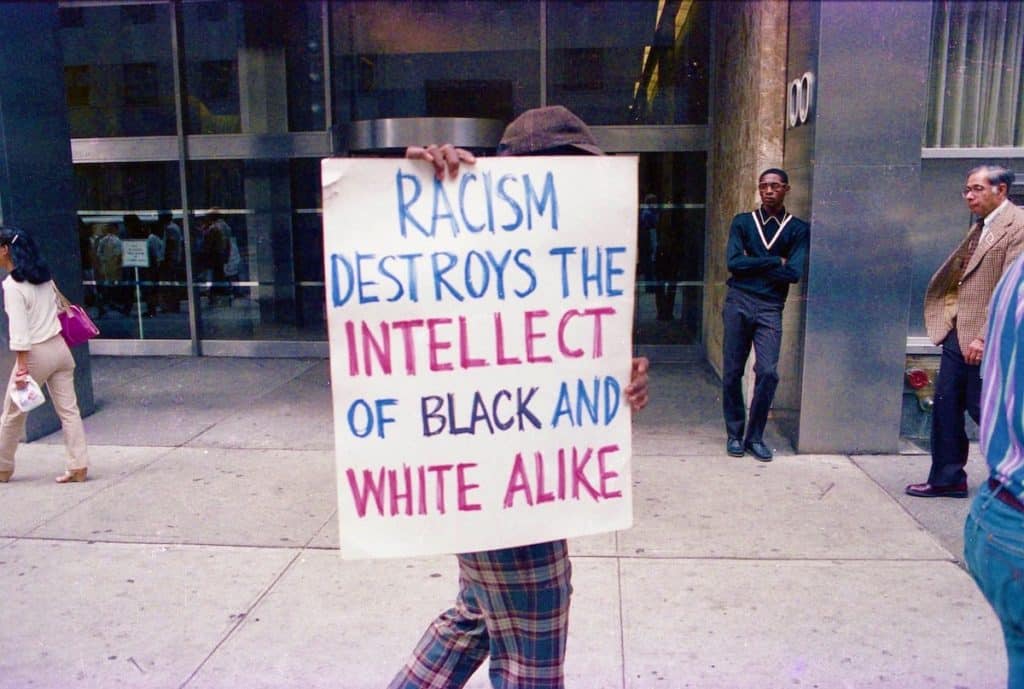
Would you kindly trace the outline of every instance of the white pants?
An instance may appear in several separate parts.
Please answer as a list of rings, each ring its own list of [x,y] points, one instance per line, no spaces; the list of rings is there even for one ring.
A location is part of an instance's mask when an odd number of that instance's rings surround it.
[[[86,468],[88,464],[88,454],[86,440],[74,386],[74,374],[75,362],[62,336],[58,334],[44,342],[32,345],[28,355],[28,367],[30,375],[41,385],[46,385],[55,410],[61,422],[68,457],[67,470]],[[0,425],[0,471],[13,471],[15,467],[14,459],[18,444],[24,436],[27,414],[19,409],[12,400],[10,390],[13,385],[17,365],[15,364],[6,389]]]

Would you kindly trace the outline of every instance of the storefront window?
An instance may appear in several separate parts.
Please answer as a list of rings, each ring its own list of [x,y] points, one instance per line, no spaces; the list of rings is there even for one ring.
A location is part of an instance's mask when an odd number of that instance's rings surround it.
[[[81,164],[75,166],[78,195],[78,227],[86,307],[98,325],[105,339],[186,339],[190,338],[183,248],[181,234],[180,188],[177,163]]]
[[[924,146],[936,147],[1024,146],[1024,105],[1021,63],[1024,52],[1024,4],[1016,1],[1000,2],[965,2],[944,0],[935,2],[933,8],[931,74],[929,94],[929,116]]]
[[[201,338],[228,340],[323,340],[326,334],[323,317],[322,244],[318,194],[307,191],[320,189],[318,161],[250,160],[242,161],[196,161],[188,166],[190,200],[196,209],[192,217],[193,237],[191,249]]]
[[[291,131],[321,130],[325,128],[325,91],[322,42],[322,2],[273,2],[266,0],[237,1],[189,2],[181,4],[184,30],[186,130],[190,134],[246,133],[281,133]]]
[[[171,135],[175,134],[174,86],[169,5],[104,5],[61,8],[59,38],[63,53],[66,96],[72,138]]]
[[[548,52],[547,81],[548,103],[566,105],[591,125],[642,124],[703,124],[707,122],[708,67],[709,53],[706,3],[608,0],[587,1],[547,2]]]
[[[390,0],[379,2],[340,2],[332,5],[335,120],[339,122],[380,118],[437,116],[490,118],[507,121],[523,110],[539,105],[539,4],[531,2],[440,0],[412,2]]]

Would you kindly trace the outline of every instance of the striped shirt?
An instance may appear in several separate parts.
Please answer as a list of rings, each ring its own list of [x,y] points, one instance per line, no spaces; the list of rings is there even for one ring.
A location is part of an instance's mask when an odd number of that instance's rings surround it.
[[[982,369],[983,379],[981,409],[980,444],[993,478],[999,481],[1015,496],[1024,500],[1024,256],[1020,256],[1009,266],[995,289],[989,309],[989,316]]]

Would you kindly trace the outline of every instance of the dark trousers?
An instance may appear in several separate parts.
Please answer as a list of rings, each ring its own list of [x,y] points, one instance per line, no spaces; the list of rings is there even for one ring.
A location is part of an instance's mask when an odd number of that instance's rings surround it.
[[[965,362],[958,343],[957,332],[954,328],[943,341],[939,373],[935,385],[934,403],[932,413],[931,445],[932,461],[928,482],[935,486],[946,486],[958,484],[966,480],[965,466],[967,462],[969,442],[965,429],[964,413],[968,412],[975,423],[980,422],[980,403],[981,387],[980,366],[970,365]]]
[[[781,344],[783,304],[764,299],[735,288],[728,289],[723,310],[724,333],[723,350],[723,410],[728,436],[750,442],[761,441],[779,379],[777,366]],[[755,385],[750,407],[750,416],[745,435],[745,409],[742,390],[742,375],[752,345],[755,353]]]

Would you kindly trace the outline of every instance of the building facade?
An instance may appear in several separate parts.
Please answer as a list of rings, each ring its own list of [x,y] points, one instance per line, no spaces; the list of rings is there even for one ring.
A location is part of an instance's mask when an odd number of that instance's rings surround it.
[[[45,228],[64,256],[79,255],[62,275],[76,284],[104,334],[90,346],[94,354],[326,356],[319,161],[326,156],[394,156],[409,145],[446,139],[485,154],[493,150],[504,124],[526,108],[559,102],[581,115],[608,153],[638,155],[641,210],[636,229],[641,250],[634,333],[636,347],[657,361],[706,361],[720,367],[725,244],[730,216],[756,204],[756,173],[781,164],[791,173],[790,209],[813,223],[807,282],[790,294],[775,416],[800,451],[889,452],[899,441],[906,355],[931,355],[920,312],[926,280],[969,224],[958,193],[965,170],[981,161],[1013,163],[1024,154],[1020,89],[1024,20],[1016,2],[701,2],[690,0],[620,0],[241,1],[68,2],[3,4],[3,25],[35,28],[32,46],[63,92],[45,104],[65,120],[66,168],[70,191],[50,210],[66,218]],[[43,221],[12,206],[0,187],[0,205],[8,222],[34,225]],[[24,57],[5,51],[1,67],[14,71]],[[18,111],[28,128],[34,115]]]

